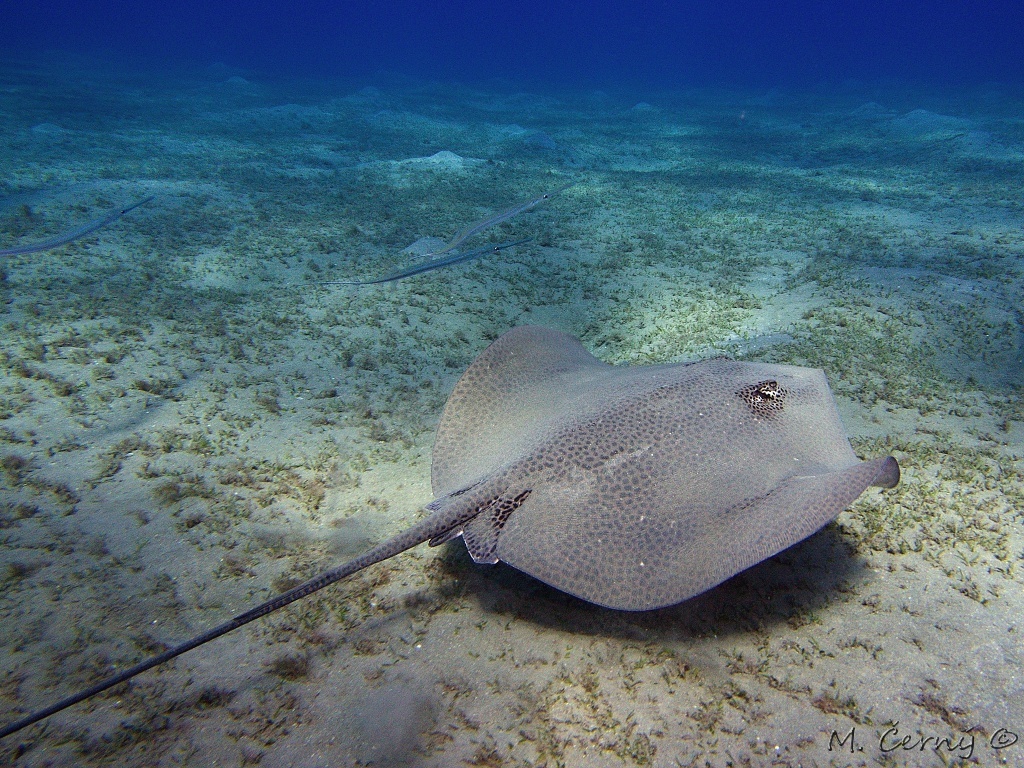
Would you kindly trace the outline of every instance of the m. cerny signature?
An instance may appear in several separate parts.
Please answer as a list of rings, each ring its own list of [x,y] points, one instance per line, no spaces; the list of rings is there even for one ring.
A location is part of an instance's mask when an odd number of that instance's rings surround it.
[[[977,734],[973,730],[956,736],[943,736],[925,735],[918,732],[912,733],[901,733],[898,720],[878,735],[878,749],[884,753],[892,753],[898,751],[916,751],[923,752],[928,750],[953,754],[963,759],[970,759],[975,753]],[[828,751],[848,749],[850,753],[864,750],[856,741],[856,727],[852,727],[844,737],[833,729],[829,738]],[[999,728],[988,739],[988,746],[996,751],[1005,749],[1017,743],[1019,735],[1005,728]]]

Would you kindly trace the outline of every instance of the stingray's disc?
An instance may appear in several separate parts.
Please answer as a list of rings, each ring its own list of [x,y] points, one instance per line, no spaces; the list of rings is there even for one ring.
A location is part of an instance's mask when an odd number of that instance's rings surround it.
[[[638,610],[670,605],[693,596],[810,535],[834,517],[871,484],[892,485],[899,476],[895,459],[860,463],[849,445],[824,374],[816,369],[719,360],[681,365],[614,367],[598,361],[568,334],[525,326],[506,333],[483,352],[463,375],[448,401],[438,429],[432,473],[435,494],[446,494],[488,477],[503,476],[502,499],[466,527],[470,549],[490,554],[564,591],[609,607]]]

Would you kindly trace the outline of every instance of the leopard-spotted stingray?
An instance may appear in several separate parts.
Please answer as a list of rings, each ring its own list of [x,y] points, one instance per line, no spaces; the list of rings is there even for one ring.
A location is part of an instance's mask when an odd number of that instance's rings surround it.
[[[520,327],[505,334],[484,351],[464,373],[447,402],[436,434],[431,479],[436,500],[427,505],[428,516],[365,554],[124,672],[1,729],[0,738],[121,682],[369,566],[426,541],[434,546],[461,536],[476,563],[505,562],[561,590],[605,607],[639,612],[678,603],[700,593],[801,540],[828,523],[869,486],[893,487],[899,480],[899,466],[892,456],[861,462],[851,450],[823,371],[804,368],[722,360],[640,367],[617,367],[600,362],[568,334],[535,327]]]

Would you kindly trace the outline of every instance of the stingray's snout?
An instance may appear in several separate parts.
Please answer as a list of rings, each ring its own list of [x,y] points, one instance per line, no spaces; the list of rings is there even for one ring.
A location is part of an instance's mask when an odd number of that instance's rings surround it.
[[[878,471],[871,485],[882,488],[893,488],[898,484],[901,474],[899,465],[896,459],[892,455],[880,460]]]

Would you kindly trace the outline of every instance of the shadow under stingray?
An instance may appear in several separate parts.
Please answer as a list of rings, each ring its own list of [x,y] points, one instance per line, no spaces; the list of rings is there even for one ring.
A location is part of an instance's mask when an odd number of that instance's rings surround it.
[[[440,588],[446,584],[463,594],[472,595],[486,613],[559,631],[612,638],[665,642],[712,636],[725,637],[756,631],[770,631],[782,624],[798,626],[808,622],[808,614],[823,609],[852,583],[868,579],[866,562],[854,554],[851,546],[833,523],[807,539],[746,570],[707,591],[674,606],[648,611],[624,611],[600,607],[558,590],[503,563],[483,568],[473,562],[461,541],[450,543],[439,561]]]

